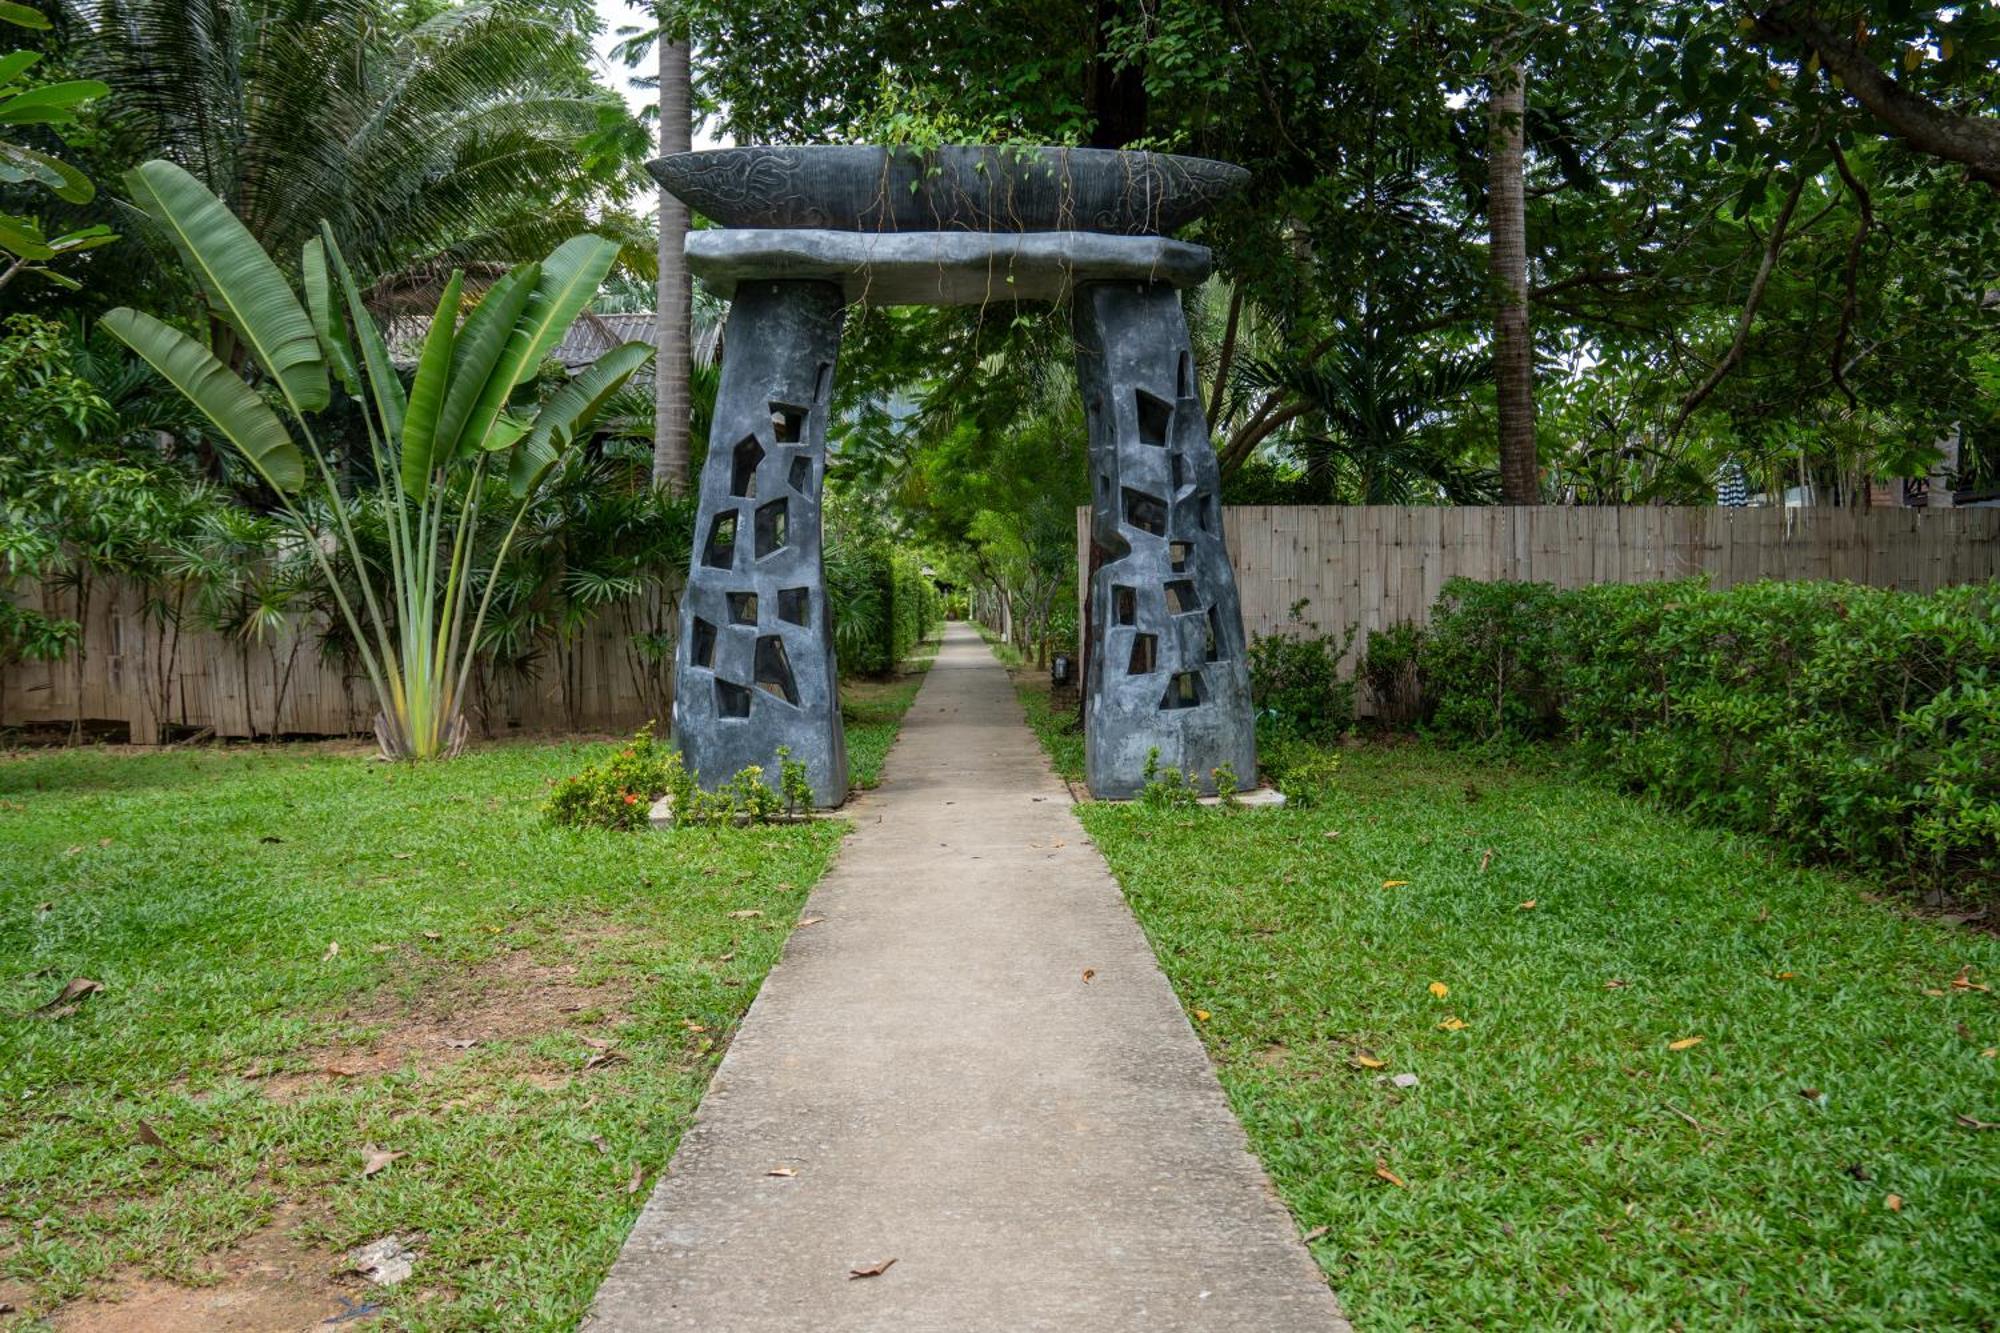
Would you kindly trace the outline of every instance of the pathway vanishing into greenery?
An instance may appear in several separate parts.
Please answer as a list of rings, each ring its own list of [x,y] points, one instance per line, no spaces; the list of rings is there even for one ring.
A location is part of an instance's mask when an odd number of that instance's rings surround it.
[[[1026,728],[1005,673],[967,627],[954,626],[909,715],[879,791],[851,808],[857,825],[736,1037],[677,1155],[597,1300],[597,1333],[669,1328],[749,1330],[1123,1328],[1267,1331],[1344,1329],[1335,1302],[1251,1156],[1210,1065],[1113,881]]]

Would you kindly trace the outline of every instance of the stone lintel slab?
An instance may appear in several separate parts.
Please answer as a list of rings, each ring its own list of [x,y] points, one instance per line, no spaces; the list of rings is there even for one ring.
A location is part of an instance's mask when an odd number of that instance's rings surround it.
[[[1212,270],[1209,248],[1164,237],[1115,235],[1076,231],[1013,233],[947,232],[868,233],[809,229],[714,229],[692,232],[685,247],[690,268],[719,298],[732,299],[740,283],[764,279],[830,281],[839,284],[849,305],[978,305],[1002,302],[1064,300],[1081,282],[1130,281],[1180,288],[1200,284]]]

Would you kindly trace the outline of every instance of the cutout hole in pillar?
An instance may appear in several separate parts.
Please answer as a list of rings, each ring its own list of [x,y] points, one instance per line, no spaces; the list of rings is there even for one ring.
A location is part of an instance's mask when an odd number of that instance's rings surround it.
[[[1214,533],[1212,501],[1208,496],[1197,496],[1193,501],[1197,526],[1205,533]]]
[[[712,522],[708,539],[704,547],[703,564],[708,567],[727,570],[733,568],[737,528],[737,513],[732,510],[715,516]]]
[[[754,682],[757,687],[783,699],[789,704],[797,706],[799,702],[798,692],[786,649],[782,638],[774,635],[761,637],[756,641]]]
[[[1173,409],[1172,405],[1140,389],[1135,389],[1135,404],[1140,441],[1144,444],[1163,447],[1167,444]]]
[[[823,404],[827,402],[830,394],[832,366],[831,362],[819,362],[816,373],[814,398],[817,403]]]
[[[1223,639],[1219,608],[1212,605],[1208,610],[1204,641],[1204,655],[1206,661],[1215,662],[1223,660],[1222,651]]]
[[[1191,352],[1184,351],[1179,354],[1178,362],[1177,395],[1184,398],[1193,395],[1193,378]]]
[[[809,627],[810,621],[811,592],[807,587],[781,589],[778,594],[777,613],[779,620],[803,627]]]
[[[1169,614],[1177,615],[1201,610],[1193,582],[1189,580],[1174,580],[1166,583],[1165,588],[1166,598]]]
[[[1159,706],[1162,711],[1185,709],[1199,706],[1205,701],[1202,677],[1199,672],[1180,672],[1171,676]]]
[[[758,600],[755,592],[731,592],[726,595],[729,616],[731,624],[754,626],[758,621]]]
[[[766,454],[759,442],[753,435],[741,440],[733,449],[731,480],[731,495],[752,499],[756,494],[756,473]]]
[[[721,719],[746,719],[750,716],[751,691],[743,686],[718,678],[715,682],[716,713]]]
[[[1147,675],[1156,670],[1157,662],[1157,635],[1140,633],[1135,634],[1128,663],[1128,675]]]
[[[812,459],[807,455],[802,453],[792,458],[789,467],[789,483],[792,489],[802,494],[808,493],[810,488],[813,468]]]
[[[1174,541],[1169,543],[1169,549],[1172,571],[1178,573],[1187,572],[1193,548],[1192,543],[1184,541]]]
[[[1128,487],[1122,493],[1125,524],[1155,536],[1164,537],[1167,526],[1167,508],[1165,502],[1156,497]]]
[[[1114,585],[1112,590],[1113,600],[1114,623],[1121,626],[1128,626],[1136,624],[1136,589],[1130,586]]]
[[[807,414],[806,409],[773,401],[770,405],[770,416],[774,439],[778,444],[795,444],[801,441]]]
[[[1176,494],[1185,483],[1185,465],[1183,456],[1176,450],[1170,457],[1171,485]]]
[[[789,501],[780,497],[758,508],[755,519],[755,558],[763,559],[784,548],[788,541]]]
[[[715,625],[697,616],[693,623],[693,631],[690,646],[690,659],[695,666],[713,669],[717,633]]]

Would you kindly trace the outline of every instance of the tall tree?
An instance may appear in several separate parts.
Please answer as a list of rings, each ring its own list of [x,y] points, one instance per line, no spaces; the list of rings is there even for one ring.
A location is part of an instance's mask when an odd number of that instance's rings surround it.
[[[1496,46],[1494,67],[1489,79],[1489,262],[1495,301],[1494,336],[1499,455],[1503,500],[1510,504],[1533,504],[1539,499],[1534,390],[1534,350],[1529,320],[1524,162],[1526,113],[1525,68],[1518,60],[1508,59]]]
[[[692,294],[684,250],[690,222],[688,207],[664,187],[659,192],[659,216],[655,388],[655,432],[652,484],[676,494],[686,490],[689,474],[689,382]],[[663,7],[658,42],[660,111],[659,150],[662,156],[689,151],[692,140],[690,57],[688,33],[670,30],[670,15]]]

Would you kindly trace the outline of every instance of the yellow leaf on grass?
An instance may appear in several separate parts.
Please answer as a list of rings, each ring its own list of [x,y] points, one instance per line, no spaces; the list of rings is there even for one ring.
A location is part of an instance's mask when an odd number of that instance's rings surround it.
[[[1384,880],[1381,886],[1385,889],[1408,886],[1409,881],[1397,879]]]
[[[1520,903],[1517,910],[1532,910],[1536,908],[1538,900],[1530,899]]]
[[[1375,1175],[1380,1179],[1399,1188],[1407,1188],[1406,1182],[1390,1169],[1384,1160],[1378,1159],[1375,1165]]]
[[[1885,1205],[1890,1211],[1901,1212],[1904,1201],[1900,1195],[1892,1193],[1885,1197]]]
[[[1449,988],[1446,984],[1439,981],[1433,981],[1428,988],[1430,994],[1437,998],[1445,998],[1449,993]]]
[[[1455,1016],[1448,1016],[1437,1024],[1438,1028],[1449,1031],[1457,1031],[1463,1029],[1467,1023]]]
[[[1192,1014],[1196,1020],[1200,1022],[1207,1022],[1211,1017],[1210,1012],[1202,1009],[1195,1009]]]
[[[1983,1049],[1979,1054],[1983,1058],[1991,1059],[2000,1058],[2000,1047],[1991,1047]]]
[[[1671,1041],[1668,1045],[1669,1051],[1680,1051],[1688,1049],[1703,1042],[1704,1038],[1700,1036],[1692,1036]]]
[[[1353,1058],[1353,1063],[1362,1069],[1381,1069],[1387,1067],[1387,1062],[1366,1053],[1356,1053]]]

